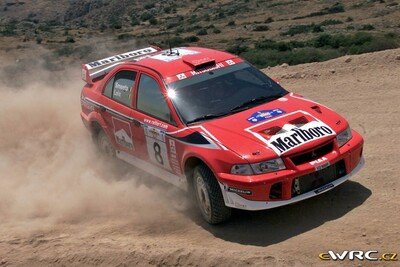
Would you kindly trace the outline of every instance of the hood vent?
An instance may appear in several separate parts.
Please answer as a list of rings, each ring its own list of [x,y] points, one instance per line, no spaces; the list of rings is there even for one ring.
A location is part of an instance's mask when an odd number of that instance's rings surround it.
[[[315,105],[317,106],[312,106],[311,109],[312,109],[321,114],[322,114],[322,112],[319,106]]]
[[[290,121],[289,120],[289,124],[294,125],[297,127],[300,127],[308,123],[310,121],[304,116],[300,116],[302,117],[299,117]]]
[[[282,128],[278,126],[274,126],[270,128],[264,130],[264,134],[268,135],[266,136],[271,136],[275,135],[281,131],[282,129]]]
[[[268,136],[272,136],[274,135],[283,133],[289,131],[293,126],[298,127],[300,127],[310,122],[305,116],[300,116],[300,117],[293,119],[289,121],[282,126],[275,126],[268,128],[263,131],[264,134]]]

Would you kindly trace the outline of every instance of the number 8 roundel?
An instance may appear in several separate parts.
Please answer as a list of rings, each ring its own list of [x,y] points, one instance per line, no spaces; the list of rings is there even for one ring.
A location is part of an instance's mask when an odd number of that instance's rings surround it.
[[[149,158],[152,162],[161,166],[169,170],[172,170],[169,161],[168,152],[166,143],[165,132],[157,128],[146,125],[144,128]]]

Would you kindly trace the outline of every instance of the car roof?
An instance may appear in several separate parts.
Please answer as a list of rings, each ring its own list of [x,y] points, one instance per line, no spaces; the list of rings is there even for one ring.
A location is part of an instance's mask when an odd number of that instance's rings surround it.
[[[207,48],[195,47],[181,47],[179,48],[173,48],[171,53],[169,49],[161,51],[150,56],[135,62],[129,63],[127,64],[133,64],[143,66],[152,69],[156,71],[165,79],[169,77],[175,76],[181,73],[192,71],[196,69],[196,63],[206,63],[206,61],[215,61],[215,63],[224,61],[238,57],[229,53],[217,50]]]

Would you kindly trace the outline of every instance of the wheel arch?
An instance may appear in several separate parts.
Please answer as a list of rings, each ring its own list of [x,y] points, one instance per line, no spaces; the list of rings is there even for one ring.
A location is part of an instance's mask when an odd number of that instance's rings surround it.
[[[215,178],[216,176],[214,172],[214,171],[206,161],[200,157],[196,155],[192,155],[188,157],[187,157],[184,164],[184,173],[188,183],[190,189],[191,187],[192,189],[193,181],[193,171],[195,167],[199,165],[203,165],[210,169],[211,171],[214,175]]]
[[[94,112],[93,112],[89,115],[88,119],[89,123],[89,129],[93,137],[96,137],[101,130],[103,130],[106,134],[110,133],[107,131],[109,130],[104,120],[98,113]]]
[[[99,132],[103,130],[103,128],[98,121],[95,120],[90,123],[90,131],[93,137],[96,137],[99,133]]]
[[[225,199],[216,175],[212,168],[203,160],[200,157],[192,156],[185,161],[185,171],[186,179],[188,179],[188,189],[193,198],[195,198],[205,220],[211,224],[217,224],[228,220],[231,215],[231,208],[226,205]],[[201,177],[201,183],[198,179],[194,179],[193,170],[200,165],[199,170]],[[208,203],[207,208],[204,207],[204,203]],[[203,184],[204,185],[199,187],[199,184]],[[208,201],[203,200],[208,198]],[[199,189],[200,188],[207,188],[205,189]]]

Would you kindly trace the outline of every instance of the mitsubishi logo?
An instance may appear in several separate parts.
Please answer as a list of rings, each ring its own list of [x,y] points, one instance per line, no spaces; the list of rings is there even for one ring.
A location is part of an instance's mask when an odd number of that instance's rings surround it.
[[[317,154],[315,150],[311,152],[311,157],[313,158],[317,157]]]

